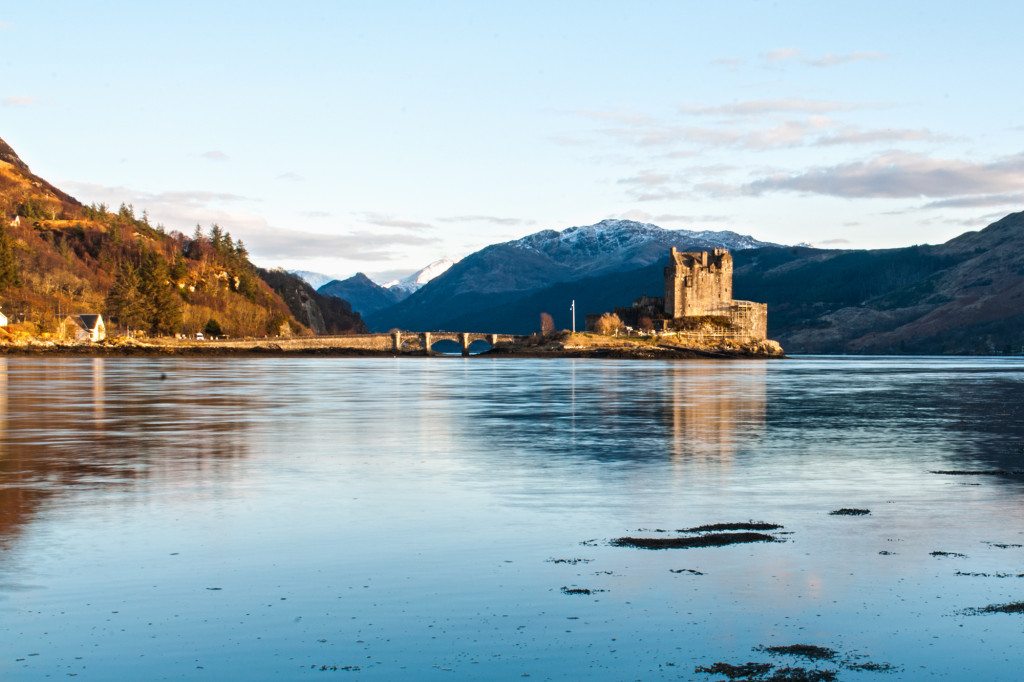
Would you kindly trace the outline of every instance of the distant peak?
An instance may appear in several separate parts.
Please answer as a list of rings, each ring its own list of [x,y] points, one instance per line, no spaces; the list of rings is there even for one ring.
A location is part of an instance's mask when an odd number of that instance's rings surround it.
[[[371,284],[376,285],[364,272],[358,272],[346,280],[346,281],[358,283],[363,284]]]
[[[387,282],[383,285],[385,288],[402,290],[410,293],[414,292],[426,284],[448,271],[457,262],[449,257],[444,257],[429,264],[423,268],[403,278]]]

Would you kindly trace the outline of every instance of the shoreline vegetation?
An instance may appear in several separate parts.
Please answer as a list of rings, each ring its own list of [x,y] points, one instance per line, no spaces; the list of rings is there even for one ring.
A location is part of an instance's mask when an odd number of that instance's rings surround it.
[[[0,355],[58,355],[100,357],[135,356],[239,356],[424,357],[428,355],[421,344],[404,345],[401,352],[394,352],[390,333],[318,336],[202,340],[155,337],[142,339],[125,337],[113,337],[97,343],[30,339],[0,343]],[[474,352],[469,357],[656,359],[760,359],[785,357],[781,346],[773,340],[744,343],[716,340],[702,342],[674,340],[670,337],[627,337],[582,333],[559,332],[554,334],[529,336],[501,342],[485,352]],[[433,351],[430,357],[460,357],[456,354]],[[418,335],[402,334],[418,339]]]

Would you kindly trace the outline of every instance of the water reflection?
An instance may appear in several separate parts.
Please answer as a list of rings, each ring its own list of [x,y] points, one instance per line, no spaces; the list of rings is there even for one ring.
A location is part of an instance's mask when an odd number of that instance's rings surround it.
[[[695,459],[705,463],[712,461],[724,466],[730,463],[743,443],[756,440],[764,430],[766,414],[766,365],[761,362],[736,363],[723,367],[721,363],[705,362],[672,364],[667,370],[668,378],[667,403],[663,412],[671,418],[671,451],[673,460],[677,465]]]
[[[955,572],[1018,573],[1024,535],[1019,478],[974,477],[968,481],[927,474],[934,468],[1022,467],[1024,363],[1010,360],[804,359],[777,363],[471,359],[288,359],[178,360],[0,358],[0,678],[18,680],[77,673],[101,678],[292,679],[325,666],[360,666],[360,679],[519,677],[676,679],[713,660],[752,661],[754,645],[808,642],[950,678],[973,666],[979,679],[1015,679],[1019,628],[1008,620],[960,617],[955,609],[1018,598],[1014,581],[962,577]],[[750,518],[784,524],[787,542],[676,552],[633,552],[604,542],[620,534]],[[869,517],[830,517],[838,505],[871,508]],[[583,597],[564,595],[562,585],[608,590]],[[935,558],[932,550],[962,552],[965,558]]]
[[[208,375],[200,384],[187,364],[112,361],[104,358],[31,360],[0,358],[0,545],[8,545],[12,537],[52,497],[72,494],[83,488],[129,486],[154,475],[186,481],[210,474],[208,468],[196,467],[203,460],[228,462],[247,455],[247,431],[270,402],[258,391],[252,390],[253,377],[245,371],[219,377]],[[213,468],[227,474],[231,468],[220,466]]]

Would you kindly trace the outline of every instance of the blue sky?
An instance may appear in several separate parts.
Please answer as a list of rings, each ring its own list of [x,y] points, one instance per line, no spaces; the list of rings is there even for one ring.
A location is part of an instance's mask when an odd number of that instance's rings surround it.
[[[1006,2],[940,3],[477,2],[89,3],[38,1],[0,6],[0,134],[35,171],[85,201],[130,202],[170,228],[185,230],[216,221],[247,242],[257,262],[345,275],[361,270],[382,278],[542,229],[588,224],[607,217],[631,217],[668,227],[731,229],[771,241],[845,247],[881,247],[940,242],[1024,205],[1024,97],[1020,94],[1024,5]]]

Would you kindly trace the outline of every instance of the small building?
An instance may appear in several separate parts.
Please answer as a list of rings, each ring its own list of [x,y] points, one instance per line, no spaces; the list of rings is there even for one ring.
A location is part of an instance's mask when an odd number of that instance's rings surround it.
[[[98,314],[81,314],[67,316],[61,324],[61,337],[79,341],[100,342],[106,338],[106,330],[102,315]]]
[[[6,315],[1,312],[0,313],[0,327],[7,327],[8,325],[8,319]]]

